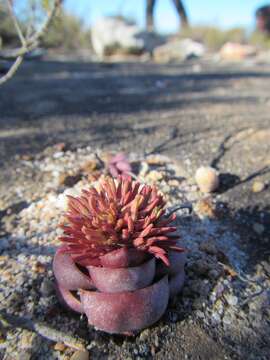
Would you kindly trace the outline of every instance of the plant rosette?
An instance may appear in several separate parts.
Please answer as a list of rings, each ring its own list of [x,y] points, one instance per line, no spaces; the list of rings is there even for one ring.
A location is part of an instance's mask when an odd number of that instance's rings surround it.
[[[135,333],[157,322],[162,316],[166,310],[169,299],[179,293],[183,285],[185,275],[184,268],[186,256],[179,244],[179,238],[173,234],[177,229],[170,224],[175,220],[175,214],[165,216],[165,201],[155,188],[124,177],[120,177],[116,180],[108,177],[98,187],[83,191],[80,197],[69,197],[68,211],[65,215],[66,222],[62,224],[63,234],[60,238],[62,245],[56,252],[53,262],[53,270],[56,280],[56,287],[59,298],[64,305],[79,313],[86,314],[89,324],[100,330],[110,333],[123,334]]]

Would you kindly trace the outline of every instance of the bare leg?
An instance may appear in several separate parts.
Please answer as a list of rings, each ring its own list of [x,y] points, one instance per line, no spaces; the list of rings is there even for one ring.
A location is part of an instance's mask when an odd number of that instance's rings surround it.
[[[156,0],[145,0],[147,1],[146,16],[147,31],[152,32],[154,28],[153,16],[154,8]]]
[[[176,9],[181,21],[181,26],[184,27],[188,27],[189,25],[188,17],[183,3],[181,0],[173,0],[174,6],[175,4]]]

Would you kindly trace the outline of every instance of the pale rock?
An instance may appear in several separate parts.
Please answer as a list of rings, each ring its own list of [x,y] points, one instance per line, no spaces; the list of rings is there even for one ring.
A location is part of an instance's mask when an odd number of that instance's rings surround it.
[[[175,39],[155,48],[153,53],[154,59],[158,62],[166,62],[184,60],[194,57],[202,57],[205,53],[205,49],[204,45],[198,42],[192,40],[192,39],[187,38],[185,39]]]
[[[256,53],[256,49],[254,46],[241,44],[240,43],[226,42],[228,43],[224,44],[220,50],[219,54],[222,59],[232,61],[239,61],[251,56],[254,56]]]
[[[258,193],[261,192],[265,189],[265,185],[264,183],[259,181],[255,181],[252,185],[252,190],[254,193]]]
[[[112,53],[116,50],[122,49],[128,53],[139,53],[143,51],[144,45],[144,41],[138,37],[140,30],[136,25],[130,24],[122,19],[110,17],[103,17],[96,21],[92,28],[91,33],[92,44],[95,52],[100,58]]]
[[[218,189],[219,183],[219,178],[217,170],[212,167],[207,166],[203,166],[199,168],[198,168],[195,174],[195,178],[196,182],[200,189],[203,193],[209,193],[213,192]]]
[[[89,352],[87,351],[79,351],[79,350],[74,353],[73,354],[70,359],[71,360],[88,360],[90,359],[89,354]]]
[[[150,182],[151,183],[155,183],[160,181],[161,179],[162,181],[163,176],[161,172],[154,170],[153,170],[149,172],[146,177],[146,181]]]
[[[238,298],[235,296],[231,294],[225,294],[224,297],[229,305],[232,306],[236,306],[238,302]]]
[[[54,350],[62,352],[66,349],[66,345],[65,344],[61,342],[57,342],[54,346]]]

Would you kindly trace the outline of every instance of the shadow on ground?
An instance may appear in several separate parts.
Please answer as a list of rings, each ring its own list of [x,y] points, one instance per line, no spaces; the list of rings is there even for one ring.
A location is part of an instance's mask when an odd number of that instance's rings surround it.
[[[46,146],[62,140],[72,143],[76,143],[115,144],[122,142],[128,142],[143,132],[147,136],[152,134],[170,122],[166,117],[166,113],[186,109],[200,110],[201,107],[225,105],[230,106],[237,106],[242,103],[256,104],[258,99],[254,96],[246,93],[240,93],[235,86],[235,82],[244,80],[261,79],[268,80],[270,73],[235,69],[216,69],[212,64],[210,69],[197,72],[193,70],[196,63],[190,62],[177,65],[167,65],[124,63],[110,64],[44,61],[25,63],[15,78],[1,88],[0,97],[0,108],[1,114],[0,123],[1,129],[0,133],[2,158],[8,160],[18,153],[23,153],[39,151]],[[161,119],[156,119],[155,124],[149,124],[157,114],[161,114]],[[141,129],[136,128],[135,124],[144,124]],[[180,119],[179,124],[184,125],[185,119]]]

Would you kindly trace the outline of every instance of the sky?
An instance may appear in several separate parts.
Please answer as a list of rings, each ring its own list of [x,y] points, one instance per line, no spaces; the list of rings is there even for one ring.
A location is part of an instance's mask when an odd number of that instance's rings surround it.
[[[257,8],[268,2],[258,0],[184,0],[185,5],[192,25],[215,25],[226,29],[237,26],[242,26],[251,29],[254,25],[254,13]],[[145,8],[146,0],[64,0],[64,7],[70,12],[77,15],[83,20],[86,25],[91,25],[100,17],[108,15],[123,15],[135,20],[138,25],[143,28],[145,24]],[[155,11],[155,24],[158,31],[162,33],[166,33],[175,32],[178,28],[178,21],[172,0],[157,0],[157,5]]]

